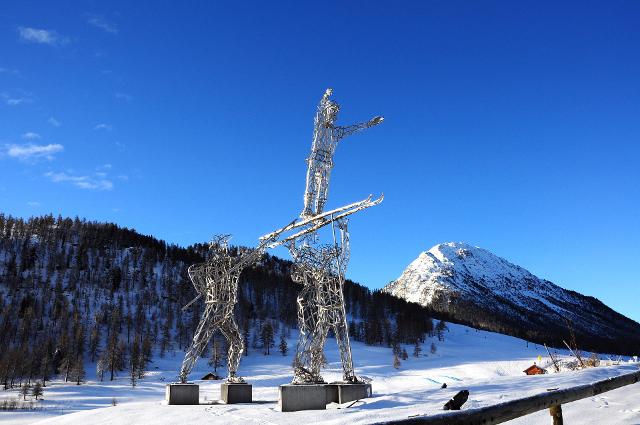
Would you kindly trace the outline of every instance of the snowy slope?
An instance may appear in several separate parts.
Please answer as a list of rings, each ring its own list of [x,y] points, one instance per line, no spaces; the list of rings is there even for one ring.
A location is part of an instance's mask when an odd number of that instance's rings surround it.
[[[279,353],[268,356],[256,353],[242,359],[241,370],[254,387],[254,404],[228,405],[216,404],[219,394],[219,382],[197,381],[201,387],[201,406],[167,406],[164,402],[164,384],[176,375],[183,353],[176,352],[163,359],[156,359],[148,376],[132,389],[124,376],[113,382],[96,382],[94,377],[86,384],[79,386],[57,382],[46,387],[43,411],[34,412],[0,412],[0,422],[4,424],[116,424],[131,425],[140,424],[213,423],[236,424],[294,424],[307,423],[340,424],[344,423],[363,424],[425,414],[441,413],[443,404],[461,389],[469,389],[471,394],[463,408],[481,407],[544,391],[548,388],[574,386],[637,370],[638,366],[629,364],[539,376],[525,376],[521,371],[545,353],[543,348],[516,338],[450,324],[444,340],[428,339],[423,346],[426,355],[419,358],[411,356],[397,370],[393,368],[391,349],[384,347],[374,347],[354,343],[354,359],[358,373],[373,379],[374,397],[352,405],[329,405],[327,411],[314,411],[283,413],[277,410],[277,385],[290,382],[292,353],[283,357]],[[640,422],[640,384],[563,406],[567,423],[594,424],[628,424]],[[327,341],[327,356],[330,363],[324,374],[327,380],[340,378],[339,358],[334,338]],[[545,411],[513,422],[517,424],[549,424],[549,413]],[[191,377],[199,377],[207,371],[206,360],[201,360]],[[3,391],[0,397],[15,396],[16,392]],[[429,348],[432,342],[436,344],[437,352],[431,355]],[[118,406],[111,406],[112,397],[117,397]],[[448,383],[448,388],[440,389],[442,382]],[[405,346],[408,352],[412,352],[413,346]],[[290,346],[296,341],[293,333]]]
[[[430,308],[436,312],[447,313],[453,319],[486,329],[498,331],[558,345],[569,336],[565,319],[570,320],[577,336],[584,348],[602,351],[614,351],[631,353],[640,349],[640,325],[612,310],[596,299],[560,287],[551,282],[537,277],[523,268],[513,264],[483,249],[463,243],[443,243],[423,252],[407,267],[399,278],[385,287],[385,291],[394,295]]]

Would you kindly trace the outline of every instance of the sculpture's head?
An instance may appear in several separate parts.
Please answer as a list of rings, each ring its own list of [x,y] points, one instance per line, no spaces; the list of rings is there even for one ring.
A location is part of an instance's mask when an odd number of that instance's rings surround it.
[[[328,100],[325,105],[324,112],[324,122],[326,127],[332,127],[337,119],[337,115],[340,109],[340,107],[338,103],[332,100]]]
[[[209,243],[209,248],[213,250],[228,252],[228,242],[231,238],[231,235],[227,234],[223,234],[221,235],[214,235]]]

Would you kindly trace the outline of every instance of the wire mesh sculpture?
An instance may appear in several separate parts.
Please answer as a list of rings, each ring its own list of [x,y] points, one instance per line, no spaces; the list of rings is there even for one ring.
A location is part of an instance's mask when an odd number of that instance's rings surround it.
[[[228,383],[241,383],[245,380],[237,375],[237,371],[244,348],[244,342],[234,318],[234,309],[237,299],[238,282],[243,269],[257,261],[263,254],[268,244],[273,242],[279,233],[275,232],[272,236],[261,243],[256,249],[234,256],[230,254],[228,246],[230,235],[217,235],[210,243],[210,255],[206,262],[195,264],[189,267],[188,274],[198,294],[196,298],[186,305],[183,310],[189,307],[200,298],[205,298],[205,309],[194,335],[192,343],[185,355],[179,376],[180,382],[185,383],[195,364],[216,331],[220,331],[227,341],[228,349],[227,357]]]
[[[295,240],[290,241],[287,245],[294,260],[292,279],[296,282],[302,284],[303,288],[297,299],[298,307],[298,320],[300,333],[294,363],[294,383],[323,383],[324,381],[320,374],[320,368],[324,360],[323,351],[329,329],[333,330],[338,344],[343,370],[343,381],[351,383],[358,382],[354,372],[351,350],[348,333],[343,291],[345,274],[350,255],[349,246],[348,219],[343,218],[332,222],[334,233],[336,223],[340,233],[340,243],[334,240],[334,244],[316,246],[308,240],[310,236],[304,237],[298,247]]]
[[[304,201],[304,207],[300,217],[305,218],[322,213],[327,199],[330,176],[333,166],[333,158],[338,142],[342,139],[354,133],[379,124],[383,121],[383,117],[377,116],[366,122],[345,126],[336,126],[335,123],[340,107],[338,103],[329,99],[332,93],[332,89],[328,88],[318,104],[314,120],[314,128],[311,152],[306,161],[308,165]]]
[[[383,195],[376,199],[371,197],[324,213],[324,207],[327,200],[330,174],[333,167],[333,156],[338,142],[346,136],[381,123],[384,119],[378,116],[367,122],[344,127],[335,125],[340,105],[329,99],[333,91],[327,88],[317,108],[314,123],[314,130],[311,153],[307,160],[308,165],[303,209],[299,220],[295,220],[287,226],[261,238],[262,241],[285,232],[296,232],[271,243],[269,247],[285,244],[294,260],[292,279],[304,286],[297,299],[298,309],[299,338],[294,363],[294,384],[311,384],[324,382],[320,372],[324,359],[323,349],[330,328],[334,331],[340,352],[344,383],[359,383],[354,371],[343,294],[344,280],[350,253],[348,226],[348,216],[378,204],[383,200]],[[330,224],[333,231],[333,244],[321,245],[316,231]],[[336,239],[336,226],[340,235]]]

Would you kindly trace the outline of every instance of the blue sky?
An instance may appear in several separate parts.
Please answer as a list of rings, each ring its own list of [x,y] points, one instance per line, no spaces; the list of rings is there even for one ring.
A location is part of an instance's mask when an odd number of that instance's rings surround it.
[[[384,114],[385,123],[346,140],[337,149],[328,208],[384,192],[384,203],[351,219],[352,258],[348,276],[375,289],[394,279],[419,253],[442,241],[462,241],[481,246],[558,284],[598,298],[628,316],[639,321],[640,157],[640,2],[362,2],[285,3],[193,2],[4,2],[0,7],[0,211],[22,217],[49,213],[115,222],[181,245],[208,240],[215,233],[233,233],[235,244],[254,245],[258,237],[290,221],[300,212],[315,104],[328,86],[341,106],[340,123],[348,124]]]

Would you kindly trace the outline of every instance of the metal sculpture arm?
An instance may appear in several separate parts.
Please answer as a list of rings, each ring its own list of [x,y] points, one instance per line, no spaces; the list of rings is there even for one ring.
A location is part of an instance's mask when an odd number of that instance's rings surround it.
[[[384,198],[384,194],[376,199],[372,199],[372,194],[369,197],[363,200],[326,212],[299,221],[295,220],[288,225],[260,238],[261,242],[268,238],[274,241],[268,244],[268,248],[274,248],[281,245],[286,244],[291,241],[312,233],[329,224],[336,220],[339,220],[367,208],[380,204]],[[280,234],[291,230],[300,228],[303,227],[305,228],[291,235],[287,236],[280,240],[275,239],[271,239],[275,233]]]
[[[239,271],[250,265],[254,263],[263,255],[267,248],[270,243],[277,239],[279,234],[271,236],[273,237],[261,242],[259,246],[252,250],[248,252],[241,255],[240,259],[237,264],[232,267],[231,272]]]
[[[338,272],[342,279],[346,273],[347,266],[350,258],[350,248],[348,226],[348,218],[343,218],[336,221],[340,232],[340,246],[336,248]]]
[[[338,126],[334,127],[334,133],[337,139],[341,139],[359,131],[372,127],[381,123],[384,121],[384,118],[380,116],[376,116],[369,121],[347,126]]]
[[[270,234],[263,238],[261,238],[261,242],[258,247],[240,256],[240,260],[228,270],[227,275],[241,272],[247,266],[257,261],[271,244],[275,243],[282,232],[288,229],[288,225],[286,227]],[[206,263],[200,263],[189,267],[188,272],[194,286],[198,295],[181,309],[185,311],[201,298],[205,294],[207,286],[207,282],[202,282],[198,270],[203,267],[206,267]],[[211,242],[212,246],[221,243],[222,237],[217,237],[216,242]],[[225,235],[225,241],[228,240],[228,235]]]
[[[188,274],[193,285],[195,289],[198,294],[203,294],[206,290],[206,282],[201,279],[201,269],[206,267],[206,263],[197,263],[199,264],[194,264],[188,267]]]

